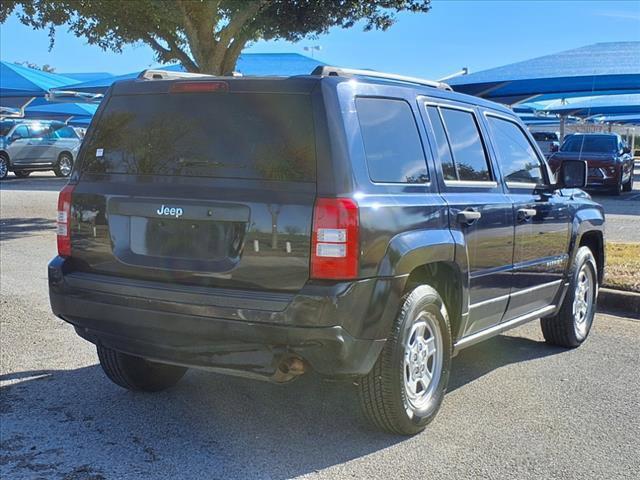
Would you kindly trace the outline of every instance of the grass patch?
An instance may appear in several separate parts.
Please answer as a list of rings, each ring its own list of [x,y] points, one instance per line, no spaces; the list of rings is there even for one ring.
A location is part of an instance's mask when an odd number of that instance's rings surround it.
[[[612,288],[636,292],[640,292],[640,243],[614,243],[608,242],[606,245],[606,259],[604,287]]]

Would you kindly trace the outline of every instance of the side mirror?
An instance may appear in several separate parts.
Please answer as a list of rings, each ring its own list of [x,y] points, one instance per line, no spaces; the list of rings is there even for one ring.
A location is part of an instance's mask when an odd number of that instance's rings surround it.
[[[623,147],[622,153],[625,154],[629,154],[631,151],[630,147],[628,146],[624,146],[626,147]]]
[[[553,142],[550,147],[550,152],[554,153],[559,151],[559,146],[557,142]]]
[[[15,133],[10,137],[10,142],[13,142],[18,140],[22,138],[24,138],[20,135]]]
[[[558,188],[584,188],[587,184],[587,162],[578,160],[566,160],[561,163],[558,174]]]

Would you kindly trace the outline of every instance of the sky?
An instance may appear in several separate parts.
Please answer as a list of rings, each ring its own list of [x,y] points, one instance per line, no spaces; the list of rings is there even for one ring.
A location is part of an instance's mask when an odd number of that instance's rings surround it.
[[[432,10],[426,14],[403,13],[398,15],[396,24],[386,31],[363,32],[361,24],[346,30],[335,28],[325,35],[296,43],[277,41],[253,43],[244,51],[253,53],[292,52],[310,55],[303,47],[320,46],[321,50],[314,53],[315,57],[329,64],[355,68],[365,68],[437,79],[466,67],[473,72],[595,43],[611,41],[640,41],[640,0],[612,1],[506,1],[434,0]],[[152,50],[144,45],[127,46],[122,54],[102,50],[67,32],[64,26],[57,29],[55,46],[50,52],[47,31],[36,31],[19,23],[14,14],[0,28],[0,59],[11,62],[20,61],[52,65],[58,73],[73,72],[108,72],[114,74],[128,73],[157,65]]]

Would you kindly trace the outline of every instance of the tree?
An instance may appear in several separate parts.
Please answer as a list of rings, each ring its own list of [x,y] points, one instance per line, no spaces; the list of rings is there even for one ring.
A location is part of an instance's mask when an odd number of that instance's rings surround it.
[[[52,48],[55,36],[55,27],[66,25],[76,36],[86,38],[89,44],[97,45],[103,49],[121,52],[124,45],[140,42],[147,44],[154,50],[158,61],[165,63],[179,61],[187,71],[220,75],[232,73],[242,49],[250,42],[262,39],[280,39],[296,41],[308,36],[315,36],[325,33],[333,26],[350,28],[358,21],[364,21],[364,30],[378,29],[385,30],[394,23],[396,14],[401,11],[428,12],[431,0],[3,0],[0,4],[0,24],[15,12],[23,24],[39,29],[48,28]]]
[[[56,69],[48,64],[39,65],[28,61],[22,61],[20,62],[14,62],[15,64],[25,66],[32,69],[40,70],[47,73],[54,73]]]

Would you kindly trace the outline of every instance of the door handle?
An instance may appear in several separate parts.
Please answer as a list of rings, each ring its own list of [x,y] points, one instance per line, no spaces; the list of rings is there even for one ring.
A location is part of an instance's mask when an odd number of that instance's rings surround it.
[[[465,225],[471,225],[481,218],[481,212],[471,208],[466,209],[458,212],[456,216],[458,223]]]
[[[519,221],[527,221],[532,218],[537,214],[537,210],[533,208],[522,208],[517,211]]]

